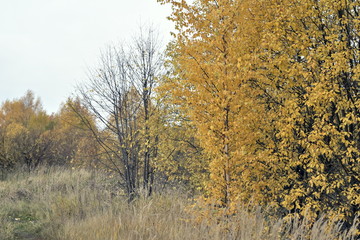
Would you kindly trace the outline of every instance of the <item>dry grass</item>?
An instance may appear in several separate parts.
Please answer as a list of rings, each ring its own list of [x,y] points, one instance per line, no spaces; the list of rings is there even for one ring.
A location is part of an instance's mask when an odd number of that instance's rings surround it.
[[[118,193],[116,181],[103,174],[82,170],[52,169],[42,169],[33,173],[17,173],[0,182],[0,239],[36,239],[81,240],[152,239],[160,240],[195,239],[211,239],[218,240],[241,239],[245,240],[272,239],[287,239],[295,240],[310,239],[315,240],[356,239],[352,234],[358,226],[354,226],[348,231],[343,231],[340,223],[327,221],[321,219],[312,225],[303,220],[295,219],[288,221],[281,219],[274,219],[259,207],[239,207],[239,213],[235,216],[219,219],[212,219],[205,221],[195,221],[195,217],[186,210],[191,202],[186,195],[174,190],[155,195],[150,198],[140,198],[131,204],[127,204],[124,198]]]

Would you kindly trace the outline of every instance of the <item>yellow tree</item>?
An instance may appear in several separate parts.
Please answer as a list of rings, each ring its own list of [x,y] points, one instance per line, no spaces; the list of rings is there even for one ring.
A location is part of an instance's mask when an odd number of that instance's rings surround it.
[[[95,140],[92,133],[87,126],[90,125],[94,131],[97,131],[94,117],[90,113],[81,103],[79,99],[69,99],[61,107],[58,113],[54,116],[55,120],[54,135],[55,135],[54,139],[56,142],[56,160],[58,164],[72,164],[73,166],[98,167],[98,145]]]
[[[234,200],[247,198],[256,192],[260,193],[261,184],[254,185],[250,188],[248,183],[262,181],[262,175],[258,170],[264,168],[256,158],[256,140],[261,133],[258,128],[262,120],[258,115],[262,112],[251,96],[257,94],[255,89],[251,88],[248,80],[254,77],[251,70],[254,57],[259,45],[261,25],[254,21],[250,24],[255,17],[253,11],[260,7],[253,1],[225,1],[203,0],[189,4],[184,1],[176,1],[167,0],[159,2],[172,4],[173,15],[169,18],[175,22],[177,31],[174,42],[169,48],[170,61],[174,70],[173,75],[163,86],[163,91],[169,91],[174,103],[180,105],[182,110],[197,131],[196,135],[202,148],[211,160],[209,164],[210,178],[206,184],[207,194],[221,206],[227,206]],[[250,192],[243,191],[246,187]]]
[[[272,150],[270,154],[278,162],[283,174],[278,176],[278,201],[288,210],[304,214],[308,210],[315,215],[322,210],[343,217],[350,217],[359,212],[360,200],[359,123],[359,79],[360,73],[359,60],[359,34],[360,28],[359,1],[315,0],[285,1],[271,1],[271,7],[264,9],[263,20],[266,31],[263,36],[261,58],[257,69],[259,76],[257,83],[263,91],[262,95],[269,115],[272,115],[268,130],[272,138],[268,138],[267,144]]]
[[[165,91],[169,91],[175,104],[179,104],[197,131],[196,137],[211,160],[209,165],[210,177],[208,184],[209,193],[224,205],[238,198],[243,200],[252,195],[261,202],[275,202],[287,210],[304,214],[307,208],[314,215],[324,210],[347,218],[359,212],[359,84],[359,1],[312,0],[296,1],[285,0],[263,1],[223,1],[197,0],[192,5],[182,0],[162,0],[161,3],[171,3],[174,14],[169,18],[176,23],[175,41],[170,48],[170,57],[174,73],[163,86]]]
[[[3,103],[0,108],[0,123],[1,141],[0,145],[1,149],[0,158],[2,165],[14,166],[25,165],[30,169],[34,169],[39,165],[43,163],[50,163],[52,160],[52,156],[54,144],[52,140],[51,131],[54,125],[54,121],[42,108],[40,100],[35,98],[33,92],[29,91],[23,97],[12,101],[8,100]]]

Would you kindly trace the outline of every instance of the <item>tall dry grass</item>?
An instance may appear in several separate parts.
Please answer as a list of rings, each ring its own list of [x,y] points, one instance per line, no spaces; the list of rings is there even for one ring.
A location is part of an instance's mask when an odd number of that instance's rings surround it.
[[[193,200],[186,194],[175,190],[169,190],[162,193],[157,193],[149,198],[139,198],[131,204],[128,204],[118,188],[117,181],[100,172],[93,172],[84,170],[52,169],[44,168],[30,174],[21,172],[8,176],[6,180],[0,182],[0,239],[36,239],[79,240],[154,239],[158,240],[179,239],[208,239],[221,240],[238,239],[249,240],[267,239],[271,240],[280,239],[303,240],[301,239],[321,240],[356,239],[354,233],[359,226],[355,223],[353,227],[345,231],[339,222],[326,221],[325,217],[320,219],[314,224],[309,224],[306,220],[294,219],[289,220],[277,219],[269,215],[267,211],[259,207],[240,206],[235,216],[198,221],[196,216],[188,209]]]

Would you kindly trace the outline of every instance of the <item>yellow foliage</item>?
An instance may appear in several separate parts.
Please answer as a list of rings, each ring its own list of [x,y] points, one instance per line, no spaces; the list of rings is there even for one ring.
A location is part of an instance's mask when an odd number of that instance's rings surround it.
[[[210,160],[209,165],[210,179],[205,183],[207,196],[218,204],[228,206],[235,201],[245,201],[251,198],[258,202],[274,203],[287,211],[304,215],[306,208],[314,217],[321,211],[326,211],[331,215],[339,215],[348,220],[359,213],[360,162],[359,95],[359,34],[360,30],[359,1],[313,0],[294,1],[288,0],[224,1],[198,0],[192,4],[178,0],[162,0],[161,3],[171,3],[173,10],[171,20],[175,22],[177,31],[174,42],[169,47],[170,64],[173,68],[173,74],[163,85],[163,90],[169,92],[173,103],[179,105],[184,115],[188,117],[196,130],[196,137]]]
[[[204,184],[207,194],[220,205],[229,206],[230,203],[240,199],[249,199],[249,192],[243,191],[242,187],[247,187],[249,182],[256,181],[261,172],[259,164],[256,160],[256,140],[261,132],[257,130],[261,125],[262,120],[259,114],[263,111],[255,105],[256,100],[252,96],[256,94],[258,90],[251,88],[248,80],[252,78],[251,68],[255,58],[254,53],[260,44],[260,26],[255,23],[251,29],[242,24],[255,20],[249,8],[258,9],[256,3],[252,1],[244,1],[240,3],[236,1],[199,1],[190,6],[184,2],[167,1],[173,3],[174,11],[172,18],[175,22],[179,32],[174,43],[169,49],[170,60],[174,70],[173,77],[166,80],[162,87],[163,91],[171,95],[172,100],[190,120],[190,124],[196,129],[196,137],[205,154],[211,160],[208,164],[210,175]],[[248,175],[250,167],[260,171]],[[248,191],[256,192],[262,191],[262,187]]]

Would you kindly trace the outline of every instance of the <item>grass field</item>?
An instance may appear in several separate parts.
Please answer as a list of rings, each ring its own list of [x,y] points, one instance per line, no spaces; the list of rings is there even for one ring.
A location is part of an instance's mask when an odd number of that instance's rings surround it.
[[[293,219],[288,221],[271,217],[264,208],[256,207],[239,207],[237,215],[220,219],[211,219],[199,221],[196,215],[189,211],[190,205],[193,201],[188,194],[175,190],[167,190],[147,198],[140,198],[129,204],[121,194],[116,180],[103,173],[85,170],[51,169],[43,168],[33,173],[18,172],[9,175],[0,182],[0,239],[63,240],[85,240],[146,239],[163,240],[191,239],[209,239],[220,240],[240,239],[244,240],[273,239],[282,239],[297,240],[310,239],[314,240],[357,239],[353,234],[359,226],[354,226],[346,231],[342,230],[341,223],[329,222],[321,219],[311,226],[306,220]]]

